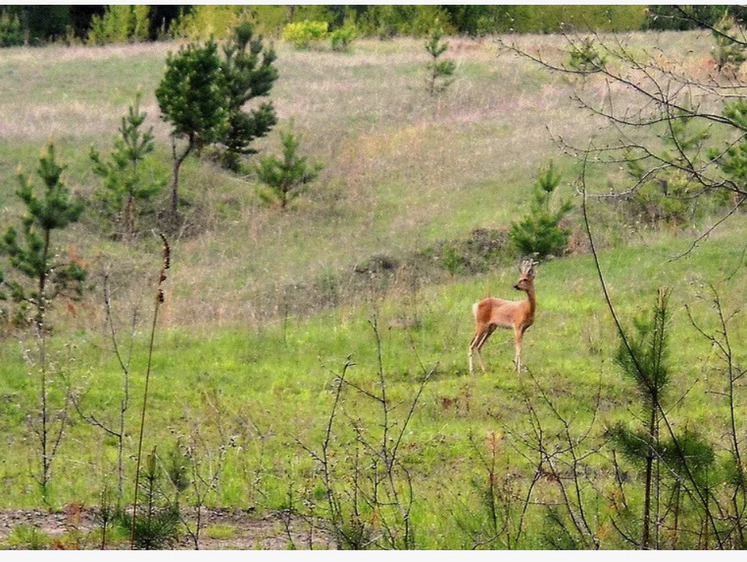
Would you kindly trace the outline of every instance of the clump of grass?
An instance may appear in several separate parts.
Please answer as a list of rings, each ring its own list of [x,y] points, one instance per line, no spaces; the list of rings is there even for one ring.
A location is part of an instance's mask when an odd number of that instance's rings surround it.
[[[43,550],[47,548],[51,542],[51,538],[34,525],[22,524],[13,528],[5,542],[5,547],[18,550]]]
[[[236,538],[238,530],[235,525],[227,524],[214,524],[206,527],[204,531],[205,534],[208,538],[216,540],[226,540]]]

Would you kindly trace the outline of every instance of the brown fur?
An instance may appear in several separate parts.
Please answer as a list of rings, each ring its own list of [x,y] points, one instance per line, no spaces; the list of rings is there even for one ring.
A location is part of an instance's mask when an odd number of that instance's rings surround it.
[[[521,369],[521,349],[523,334],[534,322],[536,303],[534,288],[533,262],[525,260],[520,268],[521,276],[513,288],[526,292],[527,298],[523,301],[514,301],[488,297],[473,305],[473,314],[475,318],[475,333],[469,345],[468,357],[470,374],[473,372],[473,350],[476,350],[483,372],[485,372],[485,366],[480,352],[483,346],[492,333],[499,327],[514,330],[515,356],[515,364],[518,373]]]

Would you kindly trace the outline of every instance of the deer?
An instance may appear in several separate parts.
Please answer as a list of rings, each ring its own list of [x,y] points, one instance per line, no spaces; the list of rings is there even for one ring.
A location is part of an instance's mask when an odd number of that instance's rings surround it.
[[[473,371],[473,351],[476,351],[483,373],[486,371],[480,350],[497,327],[514,329],[515,357],[514,361],[517,373],[521,373],[521,349],[524,332],[533,324],[536,306],[536,299],[534,289],[534,266],[539,263],[531,259],[523,259],[519,265],[520,278],[514,285],[514,289],[526,292],[526,299],[517,301],[488,297],[474,304],[472,308],[475,324],[475,333],[469,345],[468,355],[470,375]]]

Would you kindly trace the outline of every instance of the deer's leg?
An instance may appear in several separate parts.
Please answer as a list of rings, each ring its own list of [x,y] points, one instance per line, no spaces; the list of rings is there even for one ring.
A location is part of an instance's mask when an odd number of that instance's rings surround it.
[[[476,337],[477,343],[475,347],[477,352],[478,359],[480,363],[483,374],[487,371],[481,354],[481,350],[486,341],[495,330],[497,326],[494,324],[488,324],[483,330],[480,335],[480,337]]]
[[[474,335],[468,347],[468,358],[469,370],[470,376],[473,372],[473,350],[475,342],[477,335]]]
[[[517,328],[514,335],[515,343],[515,362],[517,373],[521,373],[521,351],[523,331],[519,328]]]
[[[470,343],[468,351],[469,369],[469,373],[472,374],[473,372],[473,351],[479,344],[479,342],[483,340],[485,329],[481,330],[478,328]],[[478,347],[478,357],[480,361],[483,372],[485,371],[484,365],[481,358]]]

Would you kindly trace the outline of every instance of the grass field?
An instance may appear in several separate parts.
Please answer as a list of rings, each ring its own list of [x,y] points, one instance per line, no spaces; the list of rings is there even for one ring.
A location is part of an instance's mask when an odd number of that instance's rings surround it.
[[[320,178],[288,213],[260,205],[252,179],[233,176],[208,161],[188,160],[182,177],[189,231],[172,242],[172,263],[155,343],[144,450],[156,447],[164,460],[177,442],[191,444],[209,473],[222,465],[220,479],[204,501],[211,506],[251,507],[260,513],[314,505],[316,517],[326,515],[319,465],[304,447],[320,451],[335,396],[335,383],[349,355],[355,364],[345,376],[359,389],[375,395],[385,379],[394,436],[402,427],[425,374],[431,373],[401,441],[400,460],[412,481],[414,546],[421,548],[473,548],[487,526],[482,491],[488,478],[480,458],[493,452],[512,522],[533,473],[524,443],[534,432],[525,396],[541,411],[540,387],[580,436],[589,425],[590,477],[582,492],[602,548],[624,548],[628,544],[611,528],[609,513],[615,478],[604,433],[611,424],[637,417],[634,388],[613,361],[617,339],[584,238],[574,186],[577,164],[559,152],[548,131],[570,142],[607,138],[601,122],[581,114],[569,97],[575,84],[504,53],[490,40],[451,39],[448,53],[457,63],[456,80],[440,99],[429,99],[424,86],[426,54],[421,40],[398,39],[390,42],[357,41],[352,54],[294,50],[278,45],[279,80],[271,93],[283,128],[291,123],[302,136],[302,150],[325,165]],[[88,197],[97,183],[87,159],[90,144],[105,154],[138,84],[158,143],[159,167],[169,170],[168,126],[159,121],[154,93],[172,44],[102,48],[4,49],[0,58],[0,220],[1,228],[16,222],[20,206],[14,195],[16,168],[34,169],[40,148],[53,135],[71,190]],[[717,319],[707,299],[709,283],[717,288],[727,315],[744,307],[746,226],[743,214],[735,217],[684,258],[669,260],[688,249],[696,231],[625,227],[615,209],[593,200],[591,215],[611,296],[626,326],[653,306],[658,287],[671,286],[671,418],[722,443],[726,421],[722,372],[713,348],[690,324],[685,304],[699,322],[715,330]],[[132,338],[131,395],[126,417],[124,502],[131,501],[139,413],[160,254],[159,242],[147,235],[129,246],[103,238],[91,218],[66,231],[59,247],[72,247],[88,264],[92,288],[82,303],[53,310],[49,351],[55,388],[77,388],[82,411],[111,426],[117,422],[122,374],[113,351],[102,303],[101,271],[109,270],[120,349],[128,348],[131,311],[139,311]],[[474,229],[504,229],[528,208],[528,196],[536,173],[553,159],[565,176],[560,195],[573,198],[577,252],[537,267],[537,320],[525,338],[523,361],[533,375],[514,373],[510,332],[497,332],[485,348],[488,373],[467,373],[467,346],[473,330],[471,304],[487,295],[515,298],[516,262],[508,255],[481,274],[440,270],[412,281],[405,269],[383,283],[361,281],[353,269],[379,255],[401,261],[440,242],[465,240]],[[43,505],[33,474],[39,454],[25,419],[37,406],[33,340],[15,332],[0,342],[0,455],[1,509],[35,508]],[[54,462],[49,507],[71,504],[98,505],[105,490],[115,487],[116,440],[73,412]],[[381,406],[351,385],[342,391],[331,444],[340,471],[366,452],[352,429],[363,427],[372,441],[381,440]],[[708,56],[708,36],[694,33],[636,34],[630,41],[649,48],[693,49],[688,59],[696,70]],[[558,546],[543,533],[548,506],[529,504],[520,541],[499,540],[488,547],[548,548]],[[744,364],[746,325],[738,314],[730,325],[735,364]],[[551,505],[559,492],[548,477],[537,482],[536,497]],[[602,192],[618,171],[596,169],[589,183]],[[262,153],[275,152],[280,144],[275,130],[257,145]],[[526,36],[521,41],[552,46],[558,38]],[[339,490],[350,491],[350,471],[337,475]],[[545,411],[548,432],[555,435],[557,420]],[[639,472],[629,466],[625,475],[635,484]],[[642,501],[631,483],[631,506]]]

